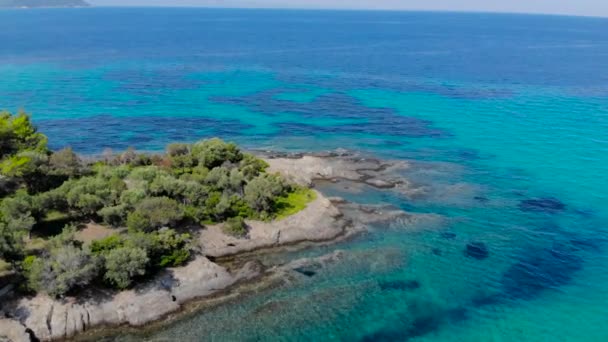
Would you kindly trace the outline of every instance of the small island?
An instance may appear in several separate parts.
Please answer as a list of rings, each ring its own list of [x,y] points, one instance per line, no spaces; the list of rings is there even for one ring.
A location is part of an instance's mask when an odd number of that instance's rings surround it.
[[[410,183],[397,176],[409,164],[400,162],[388,162],[339,154],[315,155],[291,155],[267,153],[262,157],[241,151],[237,145],[214,138],[191,143],[168,144],[165,153],[138,153],[132,148],[120,153],[107,151],[98,157],[81,157],[69,148],[53,151],[48,148],[46,136],[37,131],[27,114],[2,112],[0,119],[0,341],[4,337],[14,341],[59,340],[108,326],[141,326],[159,320],[196,300],[220,295],[239,285],[260,283],[304,268],[314,260],[301,260],[278,267],[265,268],[252,254],[290,245],[306,246],[334,242],[364,231],[368,225],[397,219],[413,223],[438,219],[430,214],[410,214],[391,207],[360,205],[337,198],[327,198],[312,188],[316,181],[335,181],[339,179],[381,190],[411,193]]]
[[[89,7],[90,5],[86,1],[82,0],[0,0],[0,8],[49,8],[72,7]]]

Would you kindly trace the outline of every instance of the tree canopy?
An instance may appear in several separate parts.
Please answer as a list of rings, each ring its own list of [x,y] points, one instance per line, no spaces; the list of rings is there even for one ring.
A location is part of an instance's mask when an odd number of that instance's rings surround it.
[[[280,177],[266,172],[268,165],[262,160],[239,149],[237,145],[217,138],[207,139],[192,143],[177,143],[168,145],[164,154],[138,153],[133,147],[122,153],[105,152],[103,158],[86,162],[69,147],[56,151],[48,150],[46,136],[38,132],[27,114],[1,112],[0,117],[0,245],[0,258],[10,262],[25,276],[29,290],[61,296],[88,285],[95,279],[102,279],[105,285],[122,289],[133,285],[137,279],[148,276],[161,268],[178,266],[188,261],[193,251],[189,229],[192,225],[225,222],[224,232],[243,239],[248,234],[245,219],[271,219],[280,215],[289,196],[299,190]],[[117,229],[113,236],[86,244],[74,239],[75,226],[93,221]],[[31,241],[41,241],[35,248]]]

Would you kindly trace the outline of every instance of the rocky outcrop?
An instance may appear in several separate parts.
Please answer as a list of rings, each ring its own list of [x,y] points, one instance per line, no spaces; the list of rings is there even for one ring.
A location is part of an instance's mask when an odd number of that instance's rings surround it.
[[[398,250],[377,251],[370,255],[338,252],[318,259],[300,261],[265,271],[259,263],[251,260],[230,270],[210,260],[215,258],[238,255],[266,248],[271,248],[303,242],[328,243],[358,232],[371,225],[378,223],[396,223],[401,227],[429,226],[441,222],[441,216],[426,214],[411,214],[394,207],[361,205],[348,202],[339,198],[329,199],[317,192],[317,198],[302,211],[279,221],[270,222],[248,221],[249,231],[247,237],[241,239],[228,236],[223,233],[220,225],[207,227],[200,231],[199,240],[202,253],[186,266],[167,270],[156,276],[154,280],[128,291],[118,292],[99,290],[90,290],[77,298],[68,298],[56,300],[44,295],[0,303],[0,310],[4,310],[5,318],[0,318],[0,342],[3,336],[12,341],[29,341],[30,335],[42,341],[66,339],[93,328],[124,325],[141,326],[158,320],[180,309],[192,300],[217,294],[241,282],[262,276],[275,279],[296,274],[307,277],[313,277],[319,268],[341,261],[352,267],[368,268],[375,272],[401,267],[407,258]],[[330,180],[339,179],[355,182],[362,186],[401,191],[410,188],[410,184],[397,173],[409,167],[407,163],[399,162],[385,163],[377,160],[344,156],[331,155],[327,156],[302,156],[298,158],[269,158],[270,172],[279,172],[298,184],[311,185],[317,180]]]
[[[169,270],[158,276],[153,282],[134,289],[114,294],[98,292],[89,293],[81,298],[69,298],[59,301],[43,295],[30,298],[23,298],[13,303],[6,309],[12,319],[0,319],[0,331],[13,341],[24,340],[26,327],[38,340],[47,341],[68,338],[94,327],[123,325],[140,326],[160,319],[173,312],[179,310],[181,306],[194,299],[208,296],[230,287],[239,281],[254,278],[261,274],[261,269],[249,263],[237,272],[231,273],[201,255],[186,266]]]
[[[279,221],[268,222],[248,221],[249,233],[246,238],[236,238],[224,234],[221,229],[221,225],[210,226],[200,233],[200,243],[204,254],[215,257],[221,257],[255,250],[307,241],[311,242],[331,240],[345,233],[349,223],[333,203],[318,192],[317,198],[304,209],[298,213]]]
[[[0,341],[3,342],[7,341],[18,342],[30,342],[30,335],[26,332],[27,328],[16,320],[4,318],[0,318]]]

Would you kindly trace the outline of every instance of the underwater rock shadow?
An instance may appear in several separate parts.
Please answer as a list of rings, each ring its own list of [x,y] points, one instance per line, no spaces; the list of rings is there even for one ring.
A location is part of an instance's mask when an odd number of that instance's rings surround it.
[[[428,334],[439,329],[447,323],[457,323],[469,319],[473,310],[486,306],[505,305],[513,305],[515,300],[533,300],[547,290],[554,289],[571,283],[576,273],[584,267],[584,258],[578,253],[582,251],[579,246],[585,247],[585,251],[594,250],[596,246],[592,246],[579,236],[565,236],[564,241],[555,241],[550,248],[529,249],[524,252],[513,265],[506,270],[501,278],[498,293],[472,298],[469,304],[453,308],[436,308],[430,311],[409,311],[400,321],[401,325],[389,324],[377,331],[363,337],[360,341],[405,341]],[[412,316],[419,313],[419,317]]]
[[[584,259],[576,253],[577,249],[567,243],[555,242],[551,248],[540,250],[531,250],[505,272],[501,280],[503,295],[511,299],[520,299],[529,300],[538,296],[545,290],[558,288],[571,282],[575,273],[582,269],[584,264]]]
[[[565,204],[558,199],[553,197],[546,197],[542,198],[535,198],[531,199],[521,200],[519,204],[519,210],[526,212],[536,212],[553,213],[557,213],[563,211],[567,208],[566,204]]]

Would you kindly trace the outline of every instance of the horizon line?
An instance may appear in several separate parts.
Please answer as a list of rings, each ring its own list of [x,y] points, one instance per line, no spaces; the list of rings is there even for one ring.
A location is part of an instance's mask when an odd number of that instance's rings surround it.
[[[469,10],[443,9],[401,9],[379,8],[355,8],[333,7],[302,7],[298,6],[290,7],[258,7],[236,6],[209,6],[185,5],[181,6],[163,5],[128,5],[124,6],[118,5],[98,5],[89,3],[88,7],[65,7],[63,8],[83,9],[106,8],[128,8],[135,9],[142,8],[189,9],[187,8],[208,9],[243,10],[278,10],[301,11],[326,11],[349,12],[390,12],[413,13],[442,13],[465,14],[514,15],[544,16],[567,17],[573,17],[603,19],[608,19],[608,15],[599,15],[577,14],[559,13],[512,11]],[[43,7],[41,8],[26,8],[29,9],[53,9],[53,7]],[[10,9],[24,9],[22,8],[7,8]]]

